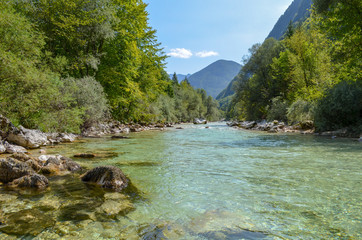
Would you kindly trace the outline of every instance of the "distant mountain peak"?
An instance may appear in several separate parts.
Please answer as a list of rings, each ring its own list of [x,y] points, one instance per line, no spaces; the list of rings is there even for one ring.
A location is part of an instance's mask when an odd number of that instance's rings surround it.
[[[208,94],[215,98],[224,88],[226,88],[229,83],[239,72],[241,68],[240,64],[234,61],[221,59],[214,62],[210,64],[201,70],[195,73],[188,77],[190,84],[195,88],[201,88],[205,90]]]

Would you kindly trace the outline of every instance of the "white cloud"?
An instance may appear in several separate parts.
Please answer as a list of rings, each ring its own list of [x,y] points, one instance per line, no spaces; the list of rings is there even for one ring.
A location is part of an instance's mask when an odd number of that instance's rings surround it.
[[[170,50],[171,52],[167,54],[169,56],[179,58],[187,59],[193,56],[192,52],[190,50],[183,48],[175,48]]]
[[[202,52],[197,52],[195,55],[202,58],[214,56],[218,56],[219,54],[217,52],[213,51],[200,51]]]

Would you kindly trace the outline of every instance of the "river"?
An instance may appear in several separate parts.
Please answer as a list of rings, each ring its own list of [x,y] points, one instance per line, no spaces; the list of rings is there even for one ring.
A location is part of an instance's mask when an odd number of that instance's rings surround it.
[[[118,166],[131,180],[136,192],[113,193],[82,183],[78,174],[50,177],[50,186],[46,191],[38,192],[8,189],[0,185],[0,211],[8,225],[0,225],[0,239],[22,238],[27,239],[182,239],[362,239],[362,196],[361,192],[362,172],[362,143],[346,139],[335,139],[293,134],[272,134],[240,130],[228,127],[223,123],[213,123],[206,125],[182,125],[183,130],[151,131],[130,134],[131,138],[114,140],[109,137],[97,139],[84,139],[81,143],[65,144],[46,149],[48,154],[57,153],[70,157],[77,153],[92,152],[104,156],[92,159],[74,159],[86,168],[104,165]]]

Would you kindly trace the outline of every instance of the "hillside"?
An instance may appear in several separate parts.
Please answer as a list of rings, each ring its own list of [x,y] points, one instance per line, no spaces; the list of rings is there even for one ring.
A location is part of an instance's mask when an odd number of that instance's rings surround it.
[[[241,65],[233,61],[222,60],[218,60],[198,72],[191,75],[188,79],[191,85],[195,88],[201,88],[205,90],[208,94],[215,98],[229,83],[238,73],[241,69]]]
[[[309,13],[308,9],[310,9],[312,5],[312,0],[294,0],[292,3],[285,12],[279,19],[269,34],[267,38],[273,37],[273,38],[277,39],[281,39],[285,32],[291,20],[295,25],[298,21],[302,21],[308,17]]]
[[[233,88],[233,84],[237,81],[237,76],[233,78],[231,82],[227,85],[228,86],[217,95],[216,100],[219,100],[225,98],[234,94],[235,92]]]

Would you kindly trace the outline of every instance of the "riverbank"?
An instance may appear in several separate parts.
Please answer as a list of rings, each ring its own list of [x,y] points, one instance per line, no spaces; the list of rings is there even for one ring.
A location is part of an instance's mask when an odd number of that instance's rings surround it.
[[[93,126],[83,129],[81,134],[67,133],[48,133],[33,129],[27,129],[21,126],[17,127],[4,116],[0,115],[0,154],[6,153],[10,154],[17,153],[26,153],[28,149],[36,149],[45,146],[49,146],[61,143],[73,142],[81,138],[98,138],[105,135],[122,135],[132,132],[139,132],[151,130],[163,130],[173,125],[169,124],[122,124],[117,121],[111,121],[95,124]]]
[[[270,122],[264,121],[234,121],[226,124],[229,126],[236,128],[249,130],[256,131],[264,131],[270,133],[295,133],[319,136],[329,137],[334,138],[338,137],[347,138],[351,138],[356,139],[362,142],[362,133],[358,133],[356,130],[352,130],[348,128],[345,128],[334,131],[316,132],[313,121],[307,121],[292,125],[289,125],[284,122],[275,120]]]

